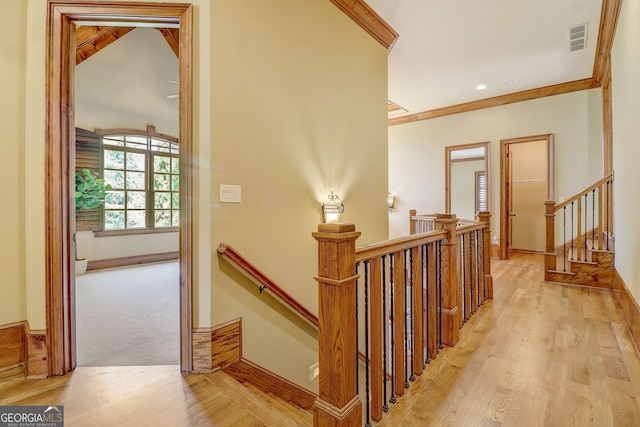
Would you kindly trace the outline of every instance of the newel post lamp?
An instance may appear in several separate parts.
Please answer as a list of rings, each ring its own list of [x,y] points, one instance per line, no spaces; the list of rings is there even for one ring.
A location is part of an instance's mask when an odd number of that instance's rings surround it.
[[[344,206],[339,197],[332,192],[328,197],[328,202],[323,203],[322,207],[323,217],[324,223],[339,223],[341,214],[344,212]]]

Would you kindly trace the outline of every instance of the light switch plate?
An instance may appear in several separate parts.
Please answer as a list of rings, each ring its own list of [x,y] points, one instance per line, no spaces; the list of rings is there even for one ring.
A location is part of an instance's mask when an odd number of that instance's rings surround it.
[[[220,203],[241,203],[241,186],[237,185],[230,185],[220,184]]]

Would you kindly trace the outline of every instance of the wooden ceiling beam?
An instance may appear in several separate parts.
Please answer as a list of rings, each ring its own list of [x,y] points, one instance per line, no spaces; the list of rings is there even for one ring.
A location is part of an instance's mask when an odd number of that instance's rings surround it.
[[[128,33],[136,27],[90,26],[79,26],[76,30],[76,65],[77,65]]]
[[[176,56],[179,57],[179,29],[175,28],[157,28],[163,36]]]

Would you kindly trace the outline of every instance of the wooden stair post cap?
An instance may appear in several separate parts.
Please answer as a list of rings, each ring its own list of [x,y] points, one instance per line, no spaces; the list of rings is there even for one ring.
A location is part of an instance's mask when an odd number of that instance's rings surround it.
[[[343,223],[323,223],[318,225],[318,233],[342,233],[355,232],[355,224]]]

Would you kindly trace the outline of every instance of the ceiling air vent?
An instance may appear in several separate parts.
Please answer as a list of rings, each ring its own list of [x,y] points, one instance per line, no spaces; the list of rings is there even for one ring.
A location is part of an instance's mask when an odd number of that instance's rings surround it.
[[[587,25],[586,23],[569,28],[569,34],[570,50],[571,52],[584,49],[586,47]]]

